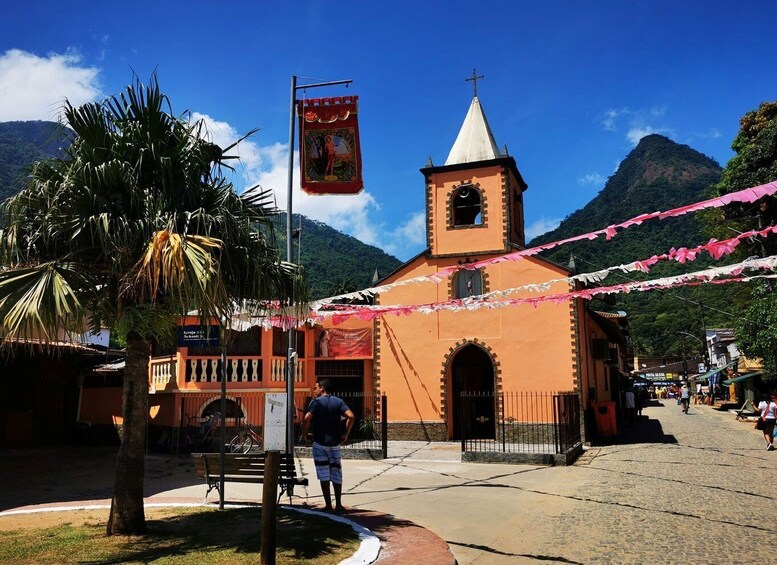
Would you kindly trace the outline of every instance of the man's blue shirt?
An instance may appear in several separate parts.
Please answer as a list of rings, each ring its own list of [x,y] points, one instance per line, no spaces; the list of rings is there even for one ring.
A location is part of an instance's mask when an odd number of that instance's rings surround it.
[[[313,400],[308,407],[308,412],[312,413],[313,417],[311,422],[314,441],[320,445],[329,446],[338,446],[344,433],[341,423],[341,418],[349,409],[343,400],[335,396],[327,395],[329,396],[321,396]]]

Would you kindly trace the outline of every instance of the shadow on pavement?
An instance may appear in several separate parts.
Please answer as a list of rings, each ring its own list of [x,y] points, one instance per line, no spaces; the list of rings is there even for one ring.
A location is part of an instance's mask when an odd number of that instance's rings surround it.
[[[592,444],[597,446],[647,443],[662,444],[677,444],[678,442],[674,435],[665,434],[660,421],[652,419],[644,415],[635,417],[634,421],[630,423],[619,419],[617,427],[617,435],[613,437],[596,438],[592,440]],[[663,406],[659,403],[654,405]]]
[[[113,493],[114,471],[117,448],[69,445],[36,448],[0,449],[0,484],[4,485],[0,493],[0,510],[32,505],[110,499]],[[146,463],[145,496],[150,496],[168,490],[200,483],[196,476],[189,456],[177,458],[171,455],[148,454]]]

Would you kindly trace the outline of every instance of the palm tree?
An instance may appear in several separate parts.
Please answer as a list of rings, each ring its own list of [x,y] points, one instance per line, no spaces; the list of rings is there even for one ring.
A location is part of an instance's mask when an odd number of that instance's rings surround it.
[[[272,195],[258,187],[238,196],[223,174],[231,147],[223,149],[207,140],[204,124],[173,116],[168,97],[161,93],[155,75],[146,87],[136,78],[123,92],[101,102],[75,107],[66,101],[63,110],[70,143],[62,159],[35,164],[25,189],[4,203],[5,228],[0,231],[2,258],[0,269],[0,331],[6,338],[37,337],[48,343],[62,330],[80,332],[88,328],[111,327],[126,338],[126,363],[123,394],[123,425],[116,465],[114,489],[107,534],[142,534],[146,529],[143,502],[144,448],[147,424],[148,364],[152,343],[169,337],[178,317],[195,309],[203,322],[228,319],[238,300],[280,300],[285,305],[305,291],[299,273],[279,260],[270,222]]]

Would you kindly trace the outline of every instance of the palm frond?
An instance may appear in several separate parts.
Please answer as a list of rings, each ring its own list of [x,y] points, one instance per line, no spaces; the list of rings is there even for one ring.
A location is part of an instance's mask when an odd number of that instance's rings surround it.
[[[6,337],[35,337],[47,341],[56,339],[58,329],[84,331],[88,315],[80,297],[89,295],[94,289],[93,281],[82,266],[71,263],[48,262],[29,267],[6,270],[0,273],[0,329]]]
[[[145,253],[134,269],[133,280],[127,280],[124,288],[127,295],[133,295],[143,302],[155,303],[164,298],[169,302],[171,298],[181,312],[196,304],[205,309],[212,310],[220,308],[227,298],[219,276],[218,255],[222,249],[222,242],[218,239],[195,235],[182,236],[168,230],[159,230],[152,238]]]
[[[84,299],[103,324],[133,319],[129,310],[150,305],[162,317],[190,310],[213,312],[229,309],[233,298],[280,301],[287,305],[305,296],[302,272],[280,262],[270,216],[277,213],[272,192],[256,186],[239,197],[221,170],[234,146],[223,149],[208,140],[203,124],[175,117],[154,75],[147,86],[136,79],[121,93],[101,102],[75,107],[66,102],[64,115],[75,136],[64,158],[35,165],[26,188],[2,207],[5,224],[0,234],[0,263],[21,273],[19,266],[69,262],[90,268],[94,295]],[[49,322],[34,319],[35,308],[18,307],[9,319],[11,326],[18,329],[29,321],[43,327]],[[6,309],[21,296],[12,292],[10,280],[7,287],[0,286],[0,297]],[[64,312],[73,300],[63,288],[63,302],[50,304]],[[53,273],[49,282],[39,281],[46,288],[55,288]],[[34,291],[25,298],[28,305],[36,304]],[[37,304],[43,309],[47,303],[41,299]]]

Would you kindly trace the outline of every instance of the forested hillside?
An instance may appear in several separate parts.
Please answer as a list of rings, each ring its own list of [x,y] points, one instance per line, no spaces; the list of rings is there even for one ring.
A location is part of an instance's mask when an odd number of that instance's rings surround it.
[[[385,276],[402,264],[399,260],[376,247],[365,244],[353,237],[342,233],[323,223],[294,213],[293,218],[293,227],[298,230],[300,219],[302,219],[301,229],[294,243],[295,260],[300,250],[298,242],[301,246],[301,264],[306,268],[310,298],[319,298],[370,287],[376,270],[380,279]],[[285,250],[285,216],[281,216],[279,223],[278,236],[280,249]],[[285,251],[281,254],[285,259]]]
[[[603,189],[588,205],[572,214],[555,230],[533,240],[531,246],[599,229],[628,219],[643,213],[669,209],[707,198],[711,187],[720,180],[722,169],[716,162],[687,146],[678,144],[663,136],[649,135],[625,158]],[[693,339],[683,344],[683,331],[701,336],[703,322],[708,327],[731,327],[733,314],[745,299],[746,289],[731,285],[715,288],[708,286],[619,295],[609,304],[595,303],[596,308],[625,310],[629,314],[635,349],[639,354],[659,356],[698,348],[699,344]],[[563,246],[547,253],[545,257],[566,267],[573,254],[576,272],[586,272],[643,259],[666,252],[672,247],[695,246],[708,242],[695,215],[650,221],[623,231],[609,242],[602,238]],[[675,262],[656,265],[648,276],[630,275],[611,275],[606,284],[642,278],[652,278],[700,269],[713,262],[706,254],[698,260],[684,265]]]
[[[310,298],[318,298],[337,293],[370,287],[375,270],[381,278],[400,266],[400,261],[375,247],[367,245],[324,224],[302,216],[302,227],[300,236],[295,242],[295,261],[298,253],[297,241],[301,241],[301,262],[305,266],[308,279]],[[0,200],[4,200],[21,189],[26,170],[35,161],[59,156],[64,137],[60,126],[52,122],[31,121],[27,122],[0,122]],[[285,259],[285,214],[278,217],[277,239],[281,257]],[[295,214],[293,224],[295,228],[299,225],[300,216]]]
[[[27,168],[34,161],[58,156],[64,139],[63,132],[59,124],[45,121],[26,121],[22,122],[0,122],[0,202],[19,191]]]

